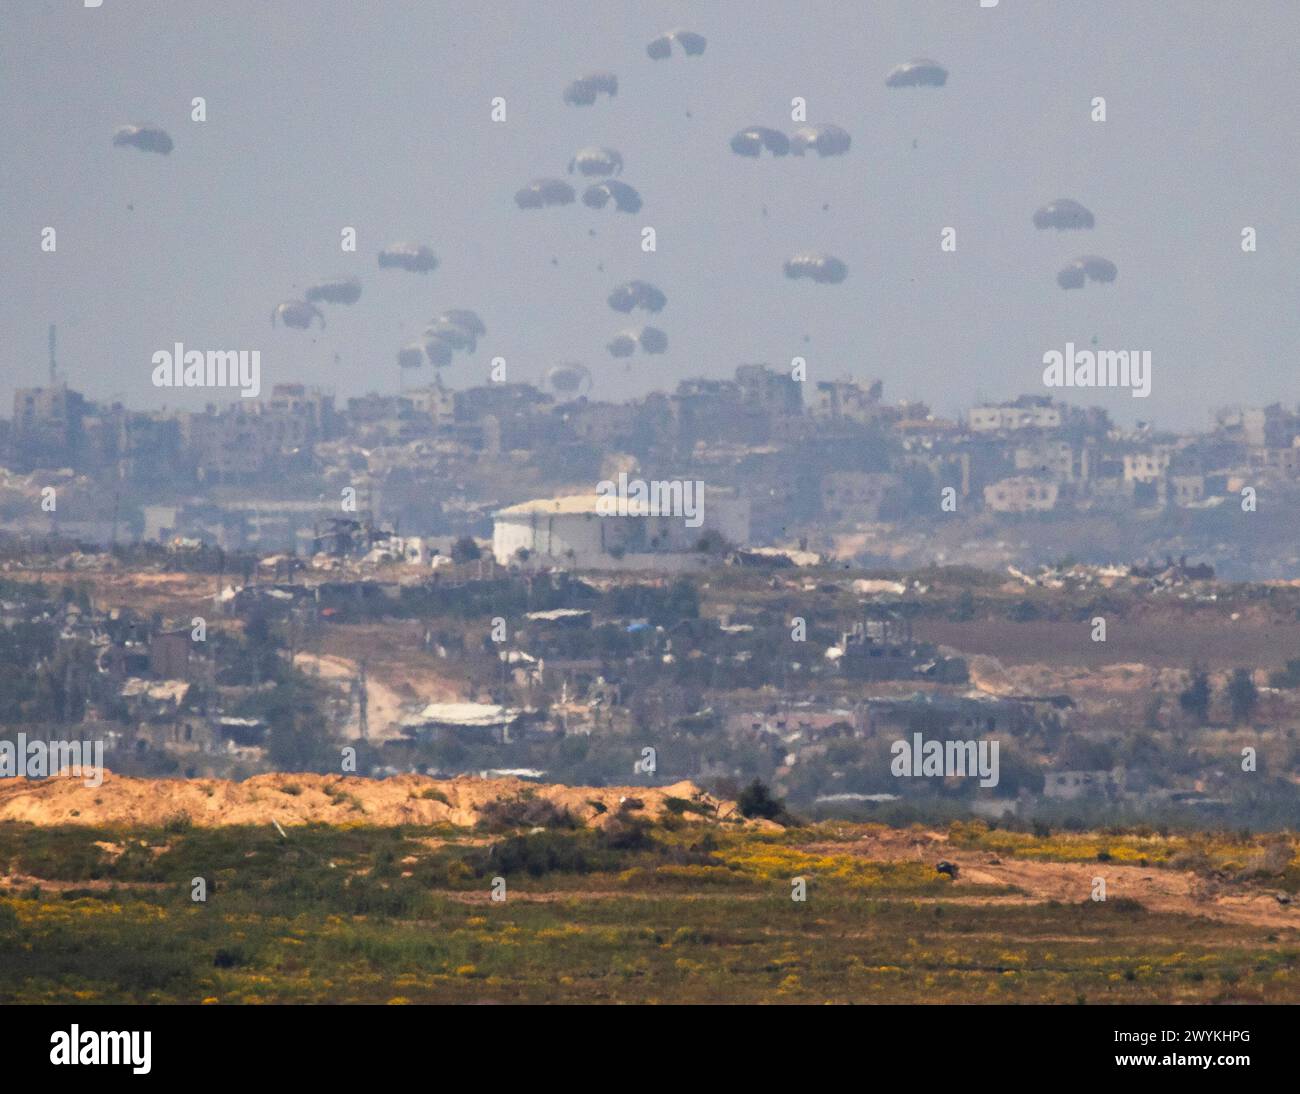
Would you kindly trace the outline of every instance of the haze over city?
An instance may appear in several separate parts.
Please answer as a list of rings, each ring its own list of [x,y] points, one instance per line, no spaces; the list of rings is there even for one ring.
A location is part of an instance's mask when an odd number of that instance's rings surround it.
[[[1030,3],[720,4],[421,4],[257,4],[106,3],[96,10],[52,1],[13,5],[0,40],[0,121],[6,133],[4,351],[0,402],[46,375],[46,324],[57,321],[67,379],[93,398],[143,407],[203,405],[211,393],[158,391],[150,383],[150,354],[179,340],[200,348],[261,349],[266,381],[323,384],[341,397],[398,387],[395,353],[444,308],[475,308],[489,329],[477,352],[442,372],[452,388],[485,382],[491,358],[505,356],[511,379],[537,382],[553,364],[577,359],[594,373],[593,397],[617,400],[671,387],[689,375],[728,377],[737,363],[808,358],[811,379],[884,376],[891,398],[920,398],[950,417],[972,402],[1041,390],[1042,353],[1068,341],[1153,352],[1153,394],[1139,403],[1122,391],[1096,393],[1118,421],[1201,428],[1219,403],[1288,401],[1297,330],[1293,179],[1300,173],[1300,84],[1292,75],[1300,12],[1294,5]],[[634,217],[582,206],[522,212],[512,196],[533,177],[562,176],[573,153],[589,144],[618,148],[645,207]],[[806,98],[809,122],[834,122],[853,137],[846,156],[745,160],[728,149],[730,135],[753,123],[790,131],[791,98]],[[664,355],[611,360],[604,347],[620,325],[603,301],[614,284],[643,276],[666,290]],[[364,283],[361,301],[308,332],[269,326],[271,309],[319,279],[350,276]],[[1055,272],[1082,250],[1107,255],[1120,269],[1116,282],[1063,293]],[[838,286],[785,279],[782,260],[803,249],[835,253],[850,271]],[[1034,230],[1033,210],[1062,195],[1079,199],[1097,218],[1089,233]],[[433,274],[413,276],[376,267],[378,250],[403,238],[429,243],[440,261]],[[887,89],[890,68],[915,56],[935,57],[950,73],[943,88]],[[649,60],[644,42],[679,23],[708,37],[704,56]],[[163,127],[176,143],[167,157],[112,147],[115,128],[144,121]],[[591,70],[618,75],[618,95],[577,109],[561,99],[566,83]],[[43,227],[58,229],[57,253],[39,250]],[[340,252],[342,227],[357,228],[357,252]],[[657,252],[641,252],[640,230],[656,228]],[[1242,253],[1241,230],[1257,229],[1258,251]],[[956,253],[940,251],[940,231],[956,228]],[[193,97],[206,98],[207,121],[190,121]],[[1090,120],[1093,97],[1106,98],[1106,121]],[[493,98],[506,99],[507,121],[490,120]]]

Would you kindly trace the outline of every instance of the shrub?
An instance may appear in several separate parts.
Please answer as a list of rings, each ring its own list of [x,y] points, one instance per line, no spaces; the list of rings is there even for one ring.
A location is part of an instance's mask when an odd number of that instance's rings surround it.
[[[523,796],[513,798],[490,801],[480,811],[478,826],[491,831],[505,831],[518,828],[545,828],[574,829],[579,827],[578,821],[566,810],[559,808],[547,799]]]
[[[793,824],[796,820],[787,812],[784,801],[775,797],[767,786],[756,779],[739,794],[737,804],[742,814],[748,818],[769,819],[785,825]]]
[[[485,856],[478,857],[474,864],[476,873],[481,877],[493,872],[506,876],[523,872],[535,878],[551,873],[588,873],[593,867],[583,843],[573,837],[552,832],[512,835],[489,848]]]
[[[213,958],[213,967],[225,969],[238,967],[247,963],[247,958],[241,949],[237,948],[222,948],[217,950]]]
[[[451,557],[453,562],[460,563],[479,560],[481,556],[481,551],[474,539],[468,536],[463,536],[456,540],[451,549]]]
[[[1233,723],[1239,723],[1249,720],[1258,705],[1258,692],[1254,684],[1250,671],[1244,668],[1237,668],[1233,672],[1225,690],[1229,702]]]
[[[711,810],[700,803],[677,797],[669,796],[665,798],[665,807],[671,813],[677,815],[692,813],[704,816],[710,815]]]
[[[615,817],[597,836],[598,845],[606,849],[616,851],[634,851],[647,850],[657,846],[650,834],[650,824],[643,819]]]
[[[1203,669],[1193,667],[1191,683],[1188,688],[1179,694],[1179,703],[1183,710],[1194,717],[1198,724],[1204,724],[1208,718],[1211,696],[1211,691],[1208,675]]]

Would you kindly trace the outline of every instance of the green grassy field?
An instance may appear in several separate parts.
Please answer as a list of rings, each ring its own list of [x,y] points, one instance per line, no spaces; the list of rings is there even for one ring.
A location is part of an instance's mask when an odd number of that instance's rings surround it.
[[[284,839],[272,828],[105,830],[0,825],[0,860],[9,878],[0,893],[0,1003],[83,1002],[769,1002],[1078,1003],[1300,1001],[1300,934],[1147,911],[1133,901],[1002,904],[1007,888],[954,884],[923,862],[876,862],[848,853],[846,826],[761,833],[670,821],[667,825],[619,824],[604,832],[569,830],[489,835],[452,829],[292,828]],[[1081,853],[1078,846],[1003,840],[999,853],[1044,858]],[[806,879],[807,900],[791,900],[793,877]],[[489,899],[496,876],[506,878],[506,900]],[[206,901],[191,900],[195,877],[206,879]],[[991,836],[964,831],[965,843]]]

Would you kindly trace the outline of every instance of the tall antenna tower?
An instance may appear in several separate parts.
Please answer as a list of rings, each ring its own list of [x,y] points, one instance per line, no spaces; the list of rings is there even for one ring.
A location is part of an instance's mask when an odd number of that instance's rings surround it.
[[[56,343],[56,324],[50,324],[48,331],[49,361],[49,383],[51,387],[57,386]]]

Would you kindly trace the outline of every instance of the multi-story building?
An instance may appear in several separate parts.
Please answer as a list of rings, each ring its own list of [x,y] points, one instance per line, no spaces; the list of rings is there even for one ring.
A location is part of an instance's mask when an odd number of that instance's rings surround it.
[[[1172,446],[1164,445],[1156,445],[1148,449],[1125,453],[1123,457],[1124,467],[1124,480],[1128,483],[1148,483],[1164,477],[1169,471],[1174,450]]]
[[[810,414],[816,419],[847,420],[865,424],[880,418],[883,383],[878,379],[867,388],[852,380],[838,381],[820,381],[815,385],[813,402],[810,407]]]
[[[822,475],[820,491],[822,514],[830,520],[871,521],[878,520],[881,506],[890,491],[898,485],[899,477],[891,473],[844,471],[831,471]]]
[[[1017,472],[1043,474],[1064,481],[1072,481],[1078,478],[1088,478],[1088,456],[1085,448],[1077,453],[1070,441],[1045,439],[1035,444],[1018,446],[1013,451],[1013,465]]]
[[[210,405],[203,413],[181,415],[181,434],[198,481],[206,483],[247,482],[260,475],[310,469],[314,444],[329,439],[336,427],[332,396],[297,385],[275,385],[269,398],[256,400],[239,400],[220,408]]]
[[[1063,422],[1062,407],[1045,396],[1022,396],[1015,401],[998,404],[988,404],[972,408],[968,414],[968,428],[973,432],[981,433],[996,432],[1012,432],[1029,429],[1050,430],[1059,428]]]
[[[747,405],[756,407],[770,414],[780,416],[800,416],[803,411],[803,384],[793,378],[791,374],[760,364],[746,364],[738,367],[735,374],[742,401]]]
[[[76,469],[83,463],[83,418],[86,412],[86,402],[81,394],[69,389],[65,383],[43,387],[15,390],[12,435],[14,462],[19,469],[71,467]]]
[[[984,488],[984,500],[986,508],[994,512],[1011,513],[1046,512],[1055,509],[1060,495],[1060,485],[1054,481],[1026,476],[1015,476],[994,482]]]

